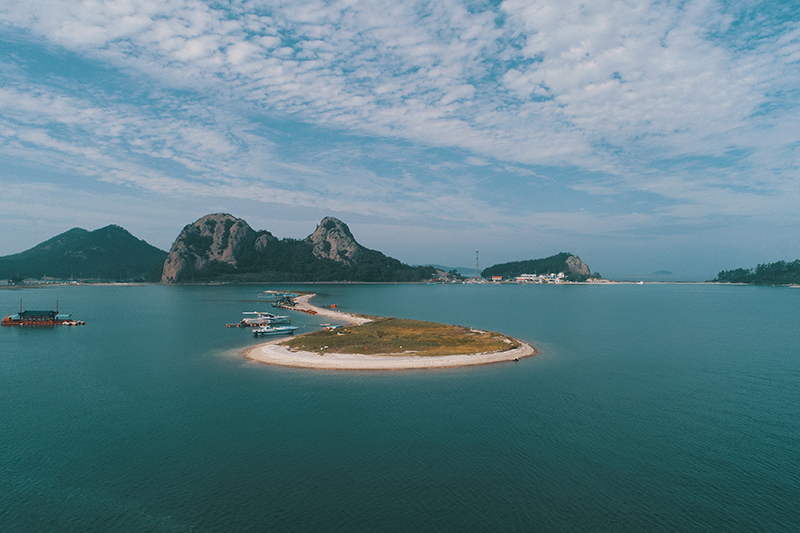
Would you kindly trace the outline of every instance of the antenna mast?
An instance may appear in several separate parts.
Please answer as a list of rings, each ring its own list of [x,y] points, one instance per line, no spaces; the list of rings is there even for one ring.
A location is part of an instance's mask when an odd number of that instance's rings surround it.
[[[479,256],[479,252],[480,251],[476,250],[476,275],[476,279],[480,279],[479,262],[478,258]]]

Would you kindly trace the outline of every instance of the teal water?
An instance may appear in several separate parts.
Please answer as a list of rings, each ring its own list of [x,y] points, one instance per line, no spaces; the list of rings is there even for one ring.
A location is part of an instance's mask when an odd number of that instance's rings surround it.
[[[65,287],[0,291],[0,313],[13,313],[23,297],[27,308],[52,308],[56,299],[87,326],[44,329],[2,328],[0,332],[0,531],[797,531],[800,523],[800,289],[649,284],[604,286],[537,286],[315,285],[319,304],[337,303],[343,310],[438,321],[500,331],[536,344],[542,355],[515,363],[437,371],[329,372],[273,367],[245,361],[237,351],[256,342],[248,332],[223,327],[246,311],[267,307],[253,300],[257,292],[276,286],[144,287]],[[322,320],[296,312],[293,325],[313,329]]]

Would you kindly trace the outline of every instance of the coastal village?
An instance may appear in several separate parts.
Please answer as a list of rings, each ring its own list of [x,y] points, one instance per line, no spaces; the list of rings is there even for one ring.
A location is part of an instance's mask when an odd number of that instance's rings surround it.
[[[487,277],[458,277],[446,272],[441,271],[437,271],[437,275],[431,278],[427,283],[430,284],[455,284],[459,283],[468,284],[556,284],[579,283],[610,283],[612,282],[600,277],[590,277],[583,281],[571,281],[565,272],[538,274],[531,274],[525,273],[510,277],[505,277],[496,275]]]
[[[474,284],[479,283],[500,283],[523,284],[559,284],[567,282],[566,275],[563,271],[558,273],[538,274],[521,274],[517,276],[509,278],[505,278],[502,276],[492,276],[488,278],[477,277],[467,278],[463,278],[462,283]],[[455,278],[433,277],[429,283],[459,283]]]

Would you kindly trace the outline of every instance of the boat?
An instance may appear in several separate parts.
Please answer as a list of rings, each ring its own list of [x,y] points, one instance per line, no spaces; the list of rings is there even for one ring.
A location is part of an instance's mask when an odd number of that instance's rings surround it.
[[[244,327],[253,326],[260,326],[272,324],[286,324],[291,323],[291,317],[284,315],[276,315],[272,313],[254,311],[256,312],[245,312],[242,314],[253,314],[257,316],[253,318],[245,318],[239,323],[244,325]]]
[[[84,325],[85,322],[72,319],[71,314],[59,313],[57,300],[56,311],[28,310],[23,311],[22,300],[20,300],[20,309],[19,313],[12,315],[7,315],[0,323],[2,326],[45,326],[68,325]]]
[[[295,298],[299,295],[295,293],[288,293],[277,291],[272,290],[268,290],[257,295],[258,299],[273,300],[287,299],[291,299]]]
[[[264,336],[286,334],[293,334],[298,327],[294,326],[272,326],[266,325],[253,330],[254,336]]]
[[[257,316],[250,318],[244,318],[237,324],[227,324],[227,327],[238,327],[242,328],[267,326],[273,324],[286,324],[291,323],[291,319],[289,316],[281,315],[276,315],[271,313],[254,311],[255,312],[244,312],[243,314]]]
[[[297,304],[293,298],[286,295],[282,295],[282,296],[278,298],[273,302],[271,303],[272,307],[292,308]]]
[[[273,324],[286,324],[291,323],[291,318],[286,315],[277,315],[267,312],[246,312],[242,314],[255,314],[257,317],[242,319],[241,324],[248,326],[253,326],[257,325],[259,326]]]

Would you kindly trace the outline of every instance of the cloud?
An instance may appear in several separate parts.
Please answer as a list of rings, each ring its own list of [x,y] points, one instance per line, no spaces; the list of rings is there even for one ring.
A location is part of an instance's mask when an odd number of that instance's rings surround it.
[[[0,150],[8,156],[66,168],[110,182],[168,195],[187,194],[278,201],[391,218],[428,217],[441,223],[468,219],[476,207],[511,226],[523,220],[550,229],[542,217],[524,218],[532,210],[547,211],[546,198],[523,192],[527,183],[550,183],[554,194],[575,193],[585,205],[597,199],[592,216],[573,217],[583,206],[562,209],[564,218],[615,231],[716,216],[788,217],[767,205],[772,201],[789,211],[797,196],[800,27],[796,16],[745,3],[704,0],[677,3],[600,0],[596,2],[506,0],[501,3],[337,1],[249,1],[229,6],[192,0],[157,2],[134,0],[24,2],[11,0],[0,6],[0,20],[27,48],[42,40],[45,54],[64,51],[112,71],[122,79],[116,86],[78,74],[39,74],[22,59],[6,55],[0,72],[5,82],[0,90]],[[506,204],[526,200],[530,208],[510,213],[487,198],[498,193],[496,171],[509,183]],[[292,144],[308,124],[318,129],[304,149]],[[379,163],[369,151],[377,147],[394,157]]]

